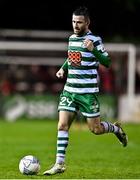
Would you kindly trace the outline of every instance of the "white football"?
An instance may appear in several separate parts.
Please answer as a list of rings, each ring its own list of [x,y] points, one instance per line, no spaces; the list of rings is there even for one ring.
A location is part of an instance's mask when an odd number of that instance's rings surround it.
[[[35,156],[31,155],[28,155],[24,157],[20,160],[19,165],[19,169],[22,174],[29,175],[35,175],[39,172],[40,168],[40,164],[39,161]]]

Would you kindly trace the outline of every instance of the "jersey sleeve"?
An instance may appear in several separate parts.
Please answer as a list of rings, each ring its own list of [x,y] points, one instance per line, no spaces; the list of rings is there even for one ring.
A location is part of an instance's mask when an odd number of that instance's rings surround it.
[[[64,71],[67,71],[68,69],[68,63],[67,58],[61,67]]]
[[[66,58],[65,61],[61,67],[64,71],[67,71],[68,69],[68,58]],[[69,41],[70,39],[72,36],[72,34],[69,38]]]
[[[93,53],[95,57],[99,60],[100,64],[104,65],[105,67],[109,67],[111,63],[111,60],[109,56],[107,51],[105,50],[104,45],[102,42],[102,40],[99,36],[98,38],[94,43],[93,41],[94,46]]]

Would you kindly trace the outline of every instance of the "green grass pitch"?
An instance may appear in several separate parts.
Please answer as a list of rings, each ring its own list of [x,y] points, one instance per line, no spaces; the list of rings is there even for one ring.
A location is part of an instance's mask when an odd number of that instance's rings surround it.
[[[69,145],[67,149],[67,153],[66,160],[67,170],[62,174],[58,174],[51,177],[45,176],[42,175],[43,171],[50,167],[54,163],[55,159],[56,146],[57,126],[56,121],[52,121],[44,120],[40,121],[36,120],[20,120],[16,122],[12,123],[5,122],[2,120],[0,120],[0,179],[59,179],[125,179],[140,179],[140,124],[122,124],[129,137],[129,142],[128,147],[125,148],[121,146],[116,138],[113,134],[107,134],[99,136],[93,134],[89,131],[87,126],[82,124],[78,125],[74,122],[71,128],[70,133],[70,138]],[[18,167],[19,162],[22,157],[30,154],[35,155],[40,160],[41,168],[38,175],[30,176],[23,175],[19,172]]]

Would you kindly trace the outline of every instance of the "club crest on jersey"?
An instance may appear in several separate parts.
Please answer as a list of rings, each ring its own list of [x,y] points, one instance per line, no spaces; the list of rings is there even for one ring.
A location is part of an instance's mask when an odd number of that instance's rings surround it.
[[[68,54],[68,59],[71,65],[74,66],[80,66],[81,64],[81,53],[76,51],[69,51]]]

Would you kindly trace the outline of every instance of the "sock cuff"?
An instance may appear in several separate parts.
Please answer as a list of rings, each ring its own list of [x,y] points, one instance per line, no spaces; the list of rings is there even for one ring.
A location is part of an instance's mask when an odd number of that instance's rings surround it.
[[[58,137],[68,137],[68,131],[59,130],[58,133]]]
[[[109,122],[101,122],[101,123],[104,127],[106,133],[110,132],[113,133],[117,133],[119,131],[119,127],[118,127],[115,125]]]
[[[100,123],[104,126],[105,132],[109,132],[109,124],[106,122],[102,122]]]

